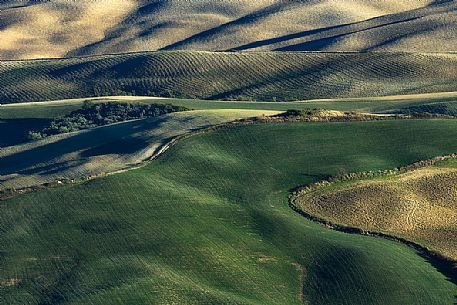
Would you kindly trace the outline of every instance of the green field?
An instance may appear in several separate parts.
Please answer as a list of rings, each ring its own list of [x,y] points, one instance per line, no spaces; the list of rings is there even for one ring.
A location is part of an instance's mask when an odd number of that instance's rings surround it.
[[[401,120],[395,121],[340,123],[282,123],[245,126],[199,134],[179,142],[158,159],[142,168],[76,185],[71,185],[18,197],[0,203],[0,271],[0,304],[107,304],[174,304],[337,304],[454,304],[457,288],[412,249],[398,243],[378,238],[344,234],[327,229],[296,214],[287,205],[289,190],[299,185],[316,181],[343,170],[350,172],[388,168],[456,151],[457,120]]]
[[[401,113],[405,108],[423,106],[446,106],[452,111],[457,113],[457,92],[446,92],[440,93],[409,95],[374,97],[327,99],[310,100],[290,102],[264,102],[242,101],[224,101],[189,99],[164,98],[133,96],[119,96],[77,99],[60,100],[52,101],[8,104],[0,105],[0,119],[11,119],[42,118],[50,119],[66,115],[73,111],[81,108],[86,101],[93,103],[113,102],[120,103],[169,104],[185,107],[191,109],[198,109],[202,110],[211,109],[241,109],[264,110],[285,111],[291,109],[311,109],[316,108],[323,109],[347,111],[357,111],[373,113]]]
[[[219,110],[204,110],[186,111],[169,114],[158,117],[132,120],[84,130],[50,136],[40,140],[28,142],[12,146],[4,147],[0,150],[0,190],[24,188],[62,180],[85,178],[117,171],[132,167],[150,158],[165,145],[176,137],[181,136],[195,130],[236,120],[264,115],[273,115],[279,112],[264,110],[252,110],[223,109]],[[9,132],[0,136],[0,140],[9,141],[15,141],[17,134]],[[12,120],[12,123],[21,119]]]
[[[0,104],[30,102],[102,96],[125,95],[132,95],[221,100],[289,101],[325,98],[379,96],[457,91],[457,53],[352,53],[298,52],[213,52],[171,51],[169,52],[152,52],[60,59],[21,61],[0,61]]]
[[[401,113],[406,107],[444,107],[451,112],[457,113],[457,92],[402,96],[371,97],[350,99],[313,100],[297,102],[214,101],[125,96],[67,100],[44,102],[9,104],[0,106],[0,129],[5,131],[0,136],[0,145],[3,149],[0,153],[0,190],[15,188],[22,188],[63,179],[75,179],[114,171],[135,165],[148,158],[158,149],[172,138],[186,133],[192,130],[237,119],[272,114],[290,109],[310,109],[315,108],[350,111],[360,111],[372,113]],[[71,112],[81,108],[86,101],[93,103],[114,102],[118,103],[169,104],[200,110],[151,119],[143,119],[138,121],[124,122],[74,133],[61,134],[38,141],[22,143],[27,140],[28,131],[40,131],[49,119],[67,115]]]
[[[196,304],[299,305],[457,305],[457,145],[457,0],[303,0],[295,1],[273,0],[0,0],[0,305],[191,305]]]

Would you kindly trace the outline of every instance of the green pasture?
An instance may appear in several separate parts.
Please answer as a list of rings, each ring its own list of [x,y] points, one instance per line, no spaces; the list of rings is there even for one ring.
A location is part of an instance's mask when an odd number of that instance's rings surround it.
[[[338,123],[282,123],[253,125],[220,130],[196,135],[179,142],[156,160],[141,168],[80,184],[66,186],[21,196],[0,203],[0,304],[108,304],[179,304],[401,304],[455,304],[457,288],[413,249],[399,243],[378,238],[346,234],[330,230],[298,215],[288,207],[289,190],[300,185],[313,182],[342,171],[350,172],[391,168],[419,160],[457,151],[457,120],[398,120],[394,121]]]
[[[369,97],[352,99],[348,98],[312,100],[289,102],[263,102],[241,101],[227,101],[192,99],[163,98],[134,96],[119,96],[62,100],[43,102],[39,102],[8,104],[0,105],[0,119],[16,119],[33,118],[50,119],[66,115],[82,107],[84,102],[97,103],[111,102],[126,103],[161,104],[170,104],[198,110],[215,109],[244,109],[285,111],[291,109],[312,109],[314,108],[347,111],[358,111],[374,113],[400,113],[404,108],[422,106],[426,105],[431,106],[443,105],[449,108],[449,110],[457,112],[457,92],[404,96]]]

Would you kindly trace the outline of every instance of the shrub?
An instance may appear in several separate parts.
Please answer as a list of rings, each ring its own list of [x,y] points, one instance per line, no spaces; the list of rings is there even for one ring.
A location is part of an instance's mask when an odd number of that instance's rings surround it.
[[[43,135],[39,132],[30,131],[28,134],[27,139],[30,140],[35,140],[42,139],[43,137]]]
[[[67,115],[53,120],[49,126],[40,131],[30,131],[28,138],[32,140],[40,139],[47,136],[81,130],[129,120],[160,116],[169,113],[188,110],[186,108],[178,106],[157,104],[150,104],[146,105],[138,104],[112,103],[108,103],[92,104],[86,101],[81,109],[74,111]]]

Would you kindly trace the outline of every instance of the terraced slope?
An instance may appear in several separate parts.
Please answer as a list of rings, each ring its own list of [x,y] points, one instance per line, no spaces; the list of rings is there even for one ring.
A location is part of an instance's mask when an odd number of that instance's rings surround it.
[[[274,52],[222,53],[200,52],[154,52],[55,60],[25,61],[0,61],[0,103],[54,100],[69,98],[81,98],[95,96],[120,95],[141,95],[213,99],[298,100],[315,98],[358,97],[457,91],[457,54],[358,53],[290,53]]]
[[[18,189],[53,182],[64,179],[75,179],[107,173],[131,167],[151,157],[173,138],[185,134],[192,130],[202,128],[243,118],[276,114],[274,111],[252,110],[202,110],[170,114],[155,118],[137,120],[114,124],[87,130],[48,137],[44,139],[13,146],[5,147],[0,150],[0,191],[7,189]]]
[[[1,304],[134,304],[169,303],[190,304],[314,304],[415,305],[454,304],[457,288],[412,249],[398,243],[378,238],[345,234],[333,231],[305,219],[288,208],[288,190],[302,183],[312,183],[345,168],[347,172],[389,168],[457,150],[457,121],[450,120],[432,121],[400,121],[315,124],[293,123],[254,125],[201,134],[179,142],[157,160],[142,168],[76,185],[71,185],[0,202],[0,271]]]
[[[386,0],[380,1],[358,0],[315,0],[311,1],[251,0],[90,0],[11,1],[0,2],[0,34],[2,41],[0,48],[0,59],[18,59],[44,57],[57,57],[171,49],[216,50],[264,48],[271,50],[281,47],[304,50],[386,50],[432,52],[456,51],[456,1],[410,0],[406,1]]]
[[[456,184],[457,180],[456,162],[454,159],[449,161],[443,161],[434,166],[418,169],[401,174],[394,174],[367,179],[358,179],[336,183],[317,188],[312,191],[301,193],[294,201],[306,212],[335,223],[361,228],[369,231],[386,233],[407,239],[420,244],[456,261],[457,261],[457,240],[456,236],[457,224]]]

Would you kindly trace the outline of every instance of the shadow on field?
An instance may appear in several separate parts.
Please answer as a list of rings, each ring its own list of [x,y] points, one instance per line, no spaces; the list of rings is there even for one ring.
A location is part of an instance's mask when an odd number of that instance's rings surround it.
[[[159,50],[170,50],[177,49],[191,43],[195,41],[207,41],[219,34],[223,34],[224,32],[229,31],[231,27],[250,24],[266,18],[271,15],[279,12],[285,9],[285,7],[294,5],[293,1],[288,2],[284,1],[285,2],[275,3],[269,6],[253,12],[246,15],[237,19],[202,32],[198,33],[183,40],[176,42],[165,47]]]
[[[169,4],[161,1],[156,1],[152,3],[144,3],[139,6],[135,11],[130,14],[114,29],[110,30],[105,33],[104,38],[100,40],[90,44],[80,47],[69,52],[66,56],[69,57],[79,56],[93,52],[99,48],[103,48],[106,44],[116,43],[119,48],[123,44],[127,44],[128,42],[119,41],[115,42],[118,39],[122,37],[132,28],[132,24],[139,28],[141,28],[148,24],[144,19],[157,12],[162,8]],[[134,41],[134,36],[129,39]],[[149,29],[147,29],[140,32],[143,33]],[[143,37],[140,33],[137,37]]]
[[[427,18],[444,12],[439,8],[454,4],[451,0],[437,0],[424,7],[402,12],[375,17],[360,21],[313,29],[268,39],[253,42],[230,49],[230,51],[240,51],[264,47],[271,47],[275,44],[286,43],[295,39],[307,39],[308,41],[276,48],[277,51],[316,51],[323,50],[344,38],[351,35],[379,29],[383,32],[378,32],[372,33],[376,40],[373,40],[373,45],[361,50],[364,51],[389,45],[394,43],[404,38],[408,38],[436,30],[439,25],[435,22],[427,22]],[[424,17],[426,18],[424,22],[419,21]],[[382,35],[384,31],[389,35]],[[448,10],[453,10],[452,5]]]
[[[244,45],[231,49],[229,51],[242,51],[255,48],[266,46],[283,42],[299,38],[304,38],[304,37],[325,32],[331,30],[335,29],[340,28],[354,24],[355,23],[349,23],[345,24],[327,27],[310,30],[305,31],[287,35],[273,38],[264,40],[257,41]]]
[[[26,169],[18,172],[18,174],[27,175],[41,174],[46,175],[50,175],[59,173],[81,165],[85,163],[84,162],[83,160],[67,160],[69,161],[58,162],[54,162],[46,164],[46,165],[34,167],[30,169]]]
[[[145,143],[144,139],[138,138],[128,137],[130,138],[121,139],[121,141],[117,140],[102,144],[97,146],[91,147],[80,153],[81,157],[87,158],[95,156],[110,154],[132,154],[146,147],[148,143]],[[122,146],[119,145],[122,144]]]
[[[337,42],[341,39],[347,36],[376,29],[394,25],[406,23],[420,19],[422,17],[412,17],[412,18],[384,23],[377,25],[365,27],[364,28],[346,32],[328,37],[322,38],[317,39],[305,42],[284,47],[276,49],[276,51],[315,51],[322,50],[328,47]]]
[[[149,145],[149,143],[143,132],[157,127],[165,121],[165,118],[155,118],[139,120],[92,129],[80,132],[76,134],[53,143],[44,143],[43,145],[36,147],[1,158],[0,159],[0,175],[7,175],[16,173],[25,174],[48,174],[55,171],[61,171],[84,163],[84,159],[100,155],[107,154],[127,155],[145,148]],[[66,154],[73,154],[77,152],[77,154],[66,158]],[[44,166],[36,167],[37,164],[41,164]]]
[[[455,0],[436,0],[432,2],[427,6],[431,7],[443,5],[450,3],[451,3]]]
[[[376,17],[365,20],[326,27],[314,29],[273,38],[252,42],[229,50],[232,51],[241,51],[286,42],[294,39],[305,38],[316,34],[317,38],[303,43],[286,46],[276,49],[280,51],[316,51],[321,50],[341,38],[349,35],[376,29],[415,21],[427,15],[427,10],[418,9],[412,11],[402,12],[394,14]],[[318,36],[329,35],[328,37],[320,37]],[[414,28],[417,32],[420,29]],[[340,29],[342,31],[336,31]]]
[[[289,200],[289,207],[294,211],[310,220],[324,225],[334,230],[349,234],[355,234],[371,236],[375,236],[398,242],[406,245],[416,250],[418,255],[420,256],[431,265],[439,272],[445,276],[447,280],[457,286],[457,262],[449,259],[437,253],[432,252],[418,244],[402,238],[382,233],[377,232],[365,231],[359,228],[335,224],[319,217],[314,216],[302,210],[293,203],[293,200]],[[297,187],[288,191],[292,193],[301,187]],[[455,297],[457,300],[457,295]]]
[[[457,262],[447,259],[437,254],[429,252],[425,250],[418,250],[418,253],[437,270],[447,277],[448,280],[457,286]],[[457,300],[457,295],[455,297]]]
[[[15,145],[25,142],[27,140],[28,132],[31,130],[40,130],[49,125],[50,119],[38,119],[32,118],[30,119],[0,119],[0,148],[8,146]]]

